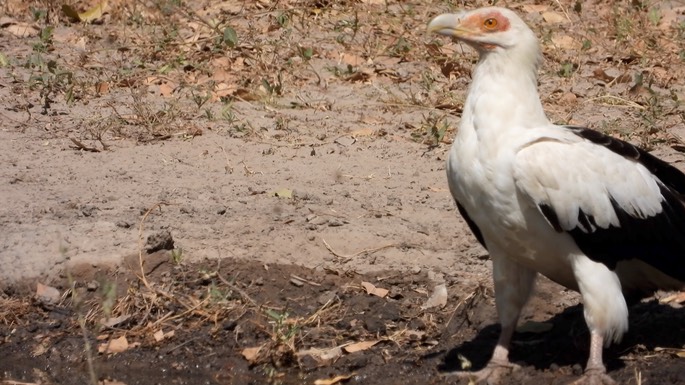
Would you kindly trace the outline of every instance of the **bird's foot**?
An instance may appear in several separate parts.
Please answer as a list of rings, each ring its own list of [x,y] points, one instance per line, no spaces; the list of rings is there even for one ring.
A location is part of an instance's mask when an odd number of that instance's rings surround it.
[[[481,384],[494,385],[499,383],[514,371],[519,370],[521,367],[508,361],[499,361],[491,360],[483,369],[474,372],[464,371],[460,371],[444,372],[443,375],[448,376],[455,376],[469,380],[469,384]]]
[[[605,370],[602,366],[602,368],[590,368],[586,369],[585,373],[581,378],[571,383],[571,385],[615,385],[617,384],[611,377],[607,375]]]

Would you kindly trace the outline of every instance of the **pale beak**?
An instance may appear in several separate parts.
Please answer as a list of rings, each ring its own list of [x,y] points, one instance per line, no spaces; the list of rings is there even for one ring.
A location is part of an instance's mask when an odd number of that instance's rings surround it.
[[[427,31],[430,33],[435,33],[447,36],[456,37],[458,38],[470,35],[472,32],[460,25],[466,12],[464,12],[457,14],[442,14],[431,20],[427,27]]]

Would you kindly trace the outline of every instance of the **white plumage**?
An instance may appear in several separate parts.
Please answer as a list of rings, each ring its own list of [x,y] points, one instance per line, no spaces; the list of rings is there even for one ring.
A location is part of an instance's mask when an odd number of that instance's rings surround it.
[[[433,19],[428,26],[430,31],[453,37],[474,47],[480,56],[464,108],[459,129],[449,155],[447,173],[450,190],[462,214],[478,239],[487,248],[492,259],[497,311],[503,329],[489,366],[475,374],[481,379],[491,378],[512,365],[508,360],[509,343],[521,311],[531,292],[536,274],[540,273],[582,294],[586,321],[591,332],[591,348],[586,373],[579,383],[611,383],[602,361],[602,345],[619,340],[628,328],[628,309],[624,295],[638,296],[649,294],[658,288],[685,288],[685,174],[629,144],[585,128],[552,125],[546,117],[537,90],[537,69],[541,56],[536,36],[515,13],[507,9],[493,7],[457,14],[444,14]]]

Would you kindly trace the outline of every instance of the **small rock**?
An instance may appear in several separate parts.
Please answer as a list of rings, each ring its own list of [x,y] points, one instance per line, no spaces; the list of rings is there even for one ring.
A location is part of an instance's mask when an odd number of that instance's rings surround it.
[[[131,227],[131,224],[125,221],[118,221],[114,224],[118,227],[122,228],[127,229]]]
[[[386,331],[386,327],[385,322],[381,319],[374,317],[370,317],[366,319],[365,318],[364,323],[366,328],[370,333],[375,334],[379,334],[383,335]]]
[[[100,283],[94,280],[88,283],[87,286],[86,285],[88,291],[94,291],[98,289],[100,285],[98,284]]]
[[[436,286],[435,287],[432,294],[428,299],[421,307],[424,310],[432,308],[437,307],[441,309],[445,307],[447,302],[447,290],[444,283]]]
[[[325,218],[317,216],[308,221],[311,224],[316,226],[325,224],[329,221]]]
[[[291,278],[290,281],[290,283],[297,287],[302,287],[304,284],[305,283],[295,278]]]
[[[320,305],[324,305],[335,300],[336,296],[337,296],[337,292],[333,291],[326,291],[318,297],[318,302]]]
[[[408,323],[408,328],[412,330],[425,330],[426,328],[424,321],[419,318],[414,318]]]
[[[171,234],[168,230],[163,230],[153,234],[149,235],[146,242],[146,250],[148,254],[150,254],[160,250],[174,250],[174,241]]]
[[[403,297],[402,291],[400,287],[396,285],[393,285],[390,290],[388,294],[388,297],[396,300],[402,299]]]
[[[574,364],[571,369],[574,376],[579,376],[583,374],[583,369],[581,365],[579,364]]]
[[[337,218],[334,218],[328,221],[328,226],[331,227],[337,227],[342,226],[346,223],[345,222]]]
[[[50,304],[54,304],[58,303],[61,297],[60,291],[56,288],[38,283],[37,286],[35,295],[38,300],[44,303]]]

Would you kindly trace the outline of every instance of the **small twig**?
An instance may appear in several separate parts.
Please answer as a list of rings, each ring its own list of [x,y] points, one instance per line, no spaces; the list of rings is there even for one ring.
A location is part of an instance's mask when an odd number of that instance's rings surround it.
[[[622,107],[635,108],[644,111],[645,107],[633,101],[627,99],[612,95],[603,95],[592,98],[588,99],[586,102],[602,101],[607,100],[615,100],[620,102],[623,104],[611,104],[604,102],[605,104],[610,105],[616,107]]]
[[[246,176],[250,176],[255,174],[258,173],[250,169],[247,165],[244,160],[240,162],[243,166],[244,170]],[[264,174],[260,172],[258,172],[261,174]]]
[[[143,265],[144,264],[143,251],[143,235],[144,223],[147,218],[152,211],[157,208],[160,208],[164,205],[171,205],[166,202],[158,202],[146,211],[141,220],[139,224],[138,246],[139,256],[139,262],[140,274],[139,279],[141,279],[144,284],[146,288],[151,289],[146,277]]]
[[[345,263],[352,259],[360,255],[369,253],[374,253],[381,250],[389,248],[403,246],[400,244],[389,244],[374,248],[364,249],[355,253],[346,255],[337,252],[328,244],[326,240],[322,238],[322,241],[327,249],[335,256],[340,259],[344,260]]]
[[[194,341],[201,338],[202,337],[195,337],[181,343],[169,349],[164,351],[165,354],[168,354],[172,352],[177,349],[178,349]]]
[[[256,307],[260,307],[245,291],[239,288],[235,285],[231,283],[221,276],[217,269],[217,277],[226,285],[231,289],[235,291],[240,294],[242,298]]]
[[[322,284],[305,279],[294,274],[291,274],[290,277],[302,282],[306,283],[310,285],[319,287]]]
[[[226,171],[226,173],[231,174],[233,173],[233,168],[231,165],[229,157],[225,150],[223,146],[219,146],[219,147],[222,151],[226,159],[226,164],[224,167]]]
[[[102,151],[94,147],[91,147],[87,146],[78,140],[74,138],[70,138],[71,141],[75,144],[76,148],[77,149],[92,152],[100,152]]]
[[[561,4],[559,0],[555,0],[555,1],[559,7],[560,7],[566,18],[570,23],[571,19],[565,7]]]

